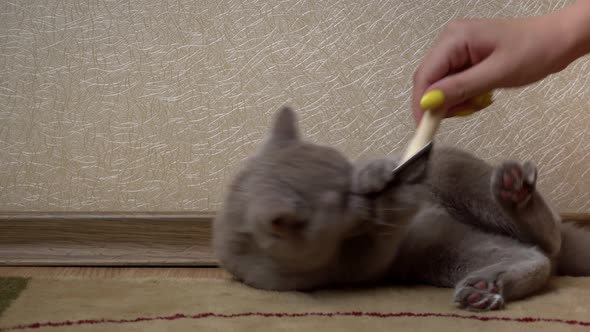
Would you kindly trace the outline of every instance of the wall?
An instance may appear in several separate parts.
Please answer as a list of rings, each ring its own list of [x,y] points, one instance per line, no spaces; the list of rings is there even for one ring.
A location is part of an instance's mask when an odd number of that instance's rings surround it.
[[[105,1],[24,1],[0,2],[0,210],[23,211],[31,210],[144,211],[217,210],[229,177],[260,140],[275,109],[287,102],[300,109],[304,133],[314,141],[335,145],[350,156],[386,154],[403,149],[413,132],[409,103],[412,73],[420,58],[444,23],[455,17],[499,17],[539,14],[563,7],[567,2],[555,0],[500,1],[496,0],[417,1],[341,0],[317,1],[186,1]],[[531,159],[540,165],[541,187],[562,211],[590,211],[590,116],[589,59],[581,59],[561,74],[527,88],[499,93],[491,110],[475,117],[446,121],[438,138],[443,142],[463,147],[490,161],[508,158]]]

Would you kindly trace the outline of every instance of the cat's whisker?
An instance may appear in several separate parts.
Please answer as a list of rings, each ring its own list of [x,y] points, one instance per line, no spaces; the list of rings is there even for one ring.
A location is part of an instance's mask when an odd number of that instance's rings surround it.
[[[383,210],[381,211],[390,212],[396,212],[409,210],[405,208],[384,208],[380,210]]]
[[[404,228],[401,226],[395,226],[383,225],[383,227],[387,230],[391,231],[395,231]],[[379,233],[381,234],[385,234],[385,232],[383,232],[383,230]]]
[[[382,232],[377,235],[381,237],[387,237],[395,234],[399,234],[396,232]]]
[[[375,224],[378,225],[388,226],[395,227],[402,227],[399,224],[395,223],[380,221],[376,221]]]

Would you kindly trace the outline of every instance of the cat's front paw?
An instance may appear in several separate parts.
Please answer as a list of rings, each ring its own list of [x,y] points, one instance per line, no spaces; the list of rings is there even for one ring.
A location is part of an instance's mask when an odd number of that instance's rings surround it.
[[[356,165],[353,176],[352,187],[352,192],[359,194],[366,194],[378,192],[385,188],[392,179],[393,177],[393,171],[397,165],[397,161],[390,159],[376,159]]]
[[[522,207],[530,200],[535,189],[537,174],[536,166],[531,162],[526,162],[522,164],[515,162],[505,162],[494,170],[491,181],[492,191],[496,199],[505,206],[514,207]]]
[[[457,285],[455,289],[454,302],[464,309],[471,311],[486,311],[502,309],[504,306],[504,298],[502,294],[502,284],[498,281],[496,277],[489,278],[481,277],[468,277]]]

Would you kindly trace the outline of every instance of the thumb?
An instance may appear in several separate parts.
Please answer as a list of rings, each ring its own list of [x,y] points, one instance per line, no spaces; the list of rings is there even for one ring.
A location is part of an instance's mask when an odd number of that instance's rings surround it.
[[[490,56],[483,61],[471,67],[464,71],[453,74],[442,79],[430,86],[426,91],[441,90],[444,96],[444,103],[437,108],[447,110],[467,101],[473,100],[477,97],[496,88],[504,77],[507,69],[497,56]],[[476,105],[473,106],[484,107],[488,105]]]

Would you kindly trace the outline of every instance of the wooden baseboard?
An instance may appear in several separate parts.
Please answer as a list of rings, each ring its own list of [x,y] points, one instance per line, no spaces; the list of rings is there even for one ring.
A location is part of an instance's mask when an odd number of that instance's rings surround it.
[[[561,217],[564,221],[570,221],[577,222],[585,226],[586,226],[590,225],[590,213],[563,213],[562,212]]]
[[[107,213],[103,212],[91,213],[58,213],[54,212],[40,213],[20,213],[0,212],[0,265],[11,266],[216,266],[217,263],[210,246],[213,214],[180,212],[124,213]],[[564,219],[590,225],[590,214],[566,214],[562,214]]]
[[[57,213],[0,213],[0,265],[81,266],[216,266],[216,261],[210,248],[212,214],[183,213]]]

